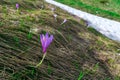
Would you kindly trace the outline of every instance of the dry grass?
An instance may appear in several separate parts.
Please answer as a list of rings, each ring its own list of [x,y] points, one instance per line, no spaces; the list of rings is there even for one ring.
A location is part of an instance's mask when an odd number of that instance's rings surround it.
[[[109,78],[112,80],[117,79],[116,76],[120,76],[119,67],[120,62],[119,59],[120,59],[117,54],[120,46],[120,44],[106,38],[100,34],[84,26],[85,22],[82,20],[80,21],[73,16],[63,11],[58,8],[56,8],[55,12],[58,16],[56,21],[53,16],[53,12],[51,12],[50,8],[55,6],[44,3],[44,7],[42,10],[41,7],[33,7],[37,6],[37,3],[41,3],[43,6],[43,2],[41,1],[35,0],[39,2],[35,3],[32,0],[27,0],[24,2],[21,1],[23,0],[19,0],[20,5],[22,5],[20,9],[20,13],[17,13],[15,7],[14,9],[15,2],[13,2],[14,5],[10,2],[6,0],[5,1],[1,1],[0,3],[3,3],[0,8],[5,12],[1,12],[0,15],[4,15],[5,16],[0,16],[1,17],[0,28],[0,79],[3,80],[77,80],[80,72],[84,72],[83,80],[96,80],[101,79],[101,80]],[[39,34],[42,33],[46,33],[44,32],[48,32],[54,35],[54,40],[53,42],[48,49],[48,52],[46,57],[42,65],[38,68],[34,68],[33,66],[35,66],[41,59],[43,54],[41,49],[41,45],[39,39]],[[60,25],[64,19],[65,18],[69,19],[68,20],[64,25]],[[32,35],[32,37],[28,35],[31,28],[33,32],[29,35]],[[30,1],[28,5],[23,5],[28,2],[26,1]],[[6,9],[5,5],[10,6]],[[30,7],[32,7],[32,10],[29,10]],[[34,3],[34,5],[34,6],[32,5]],[[6,12],[9,11],[9,13]],[[96,33],[97,35],[94,34]]]

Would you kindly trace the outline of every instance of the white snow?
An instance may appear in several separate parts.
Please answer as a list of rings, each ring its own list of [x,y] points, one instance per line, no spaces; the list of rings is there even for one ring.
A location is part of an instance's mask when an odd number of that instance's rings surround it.
[[[47,2],[61,8],[62,9],[68,12],[81,18],[85,20],[91,24],[89,25],[104,35],[113,40],[120,42],[120,22],[119,22],[105,18],[100,17],[95,15],[93,15],[89,13],[83,12],[85,11],[78,10],[74,8],[68,6],[60,3],[53,0],[44,0]]]

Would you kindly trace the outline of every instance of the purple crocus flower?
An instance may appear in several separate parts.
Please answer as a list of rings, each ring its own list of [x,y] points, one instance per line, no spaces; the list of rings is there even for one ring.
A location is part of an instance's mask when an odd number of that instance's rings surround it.
[[[63,19],[65,20],[61,23],[61,25],[67,22],[67,19]]]
[[[52,15],[56,18],[58,15],[56,14]]]
[[[48,36],[50,35],[47,33],[45,35],[43,34],[40,35],[41,45],[42,43],[42,49],[43,53],[46,53],[46,51],[48,47],[53,40],[53,35]]]
[[[54,12],[55,8],[51,8],[51,11]]]
[[[17,2],[16,6],[17,10],[19,8],[19,4]]]

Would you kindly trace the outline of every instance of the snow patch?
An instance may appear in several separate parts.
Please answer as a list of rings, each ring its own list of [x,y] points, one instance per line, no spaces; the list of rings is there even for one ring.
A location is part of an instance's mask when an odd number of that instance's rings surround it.
[[[44,0],[47,2],[61,8],[62,9],[68,12],[81,18],[89,22],[91,27],[92,27],[107,37],[113,40],[120,42],[120,22],[119,22],[105,18],[100,17],[86,12],[76,9],[60,3],[53,0]]]

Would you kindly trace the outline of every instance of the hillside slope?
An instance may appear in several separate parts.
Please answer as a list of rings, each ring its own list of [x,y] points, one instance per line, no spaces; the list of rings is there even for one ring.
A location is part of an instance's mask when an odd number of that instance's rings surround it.
[[[101,80],[105,79],[114,80],[119,80],[120,78],[120,57],[118,53],[120,53],[119,46],[120,48],[120,43],[115,42],[105,37],[93,29],[91,28],[87,28],[86,25],[85,21],[82,20],[75,16],[71,15],[64,11],[51,5],[46,3],[41,0],[15,0],[17,1],[9,0],[2,0],[4,1],[0,1],[0,80],[77,80],[79,76],[81,76],[83,80]],[[42,58],[43,55],[39,38],[40,33],[45,33],[48,32],[54,35],[54,40],[47,50],[47,55],[41,66],[37,68],[32,67],[36,66]],[[15,6],[16,2],[20,4],[20,7],[18,11],[16,10]],[[61,24],[65,18],[68,21],[62,25]],[[56,8],[54,12],[51,11],[52,8]],[[55,20],[55,14],[57,14],[57,18]]]

